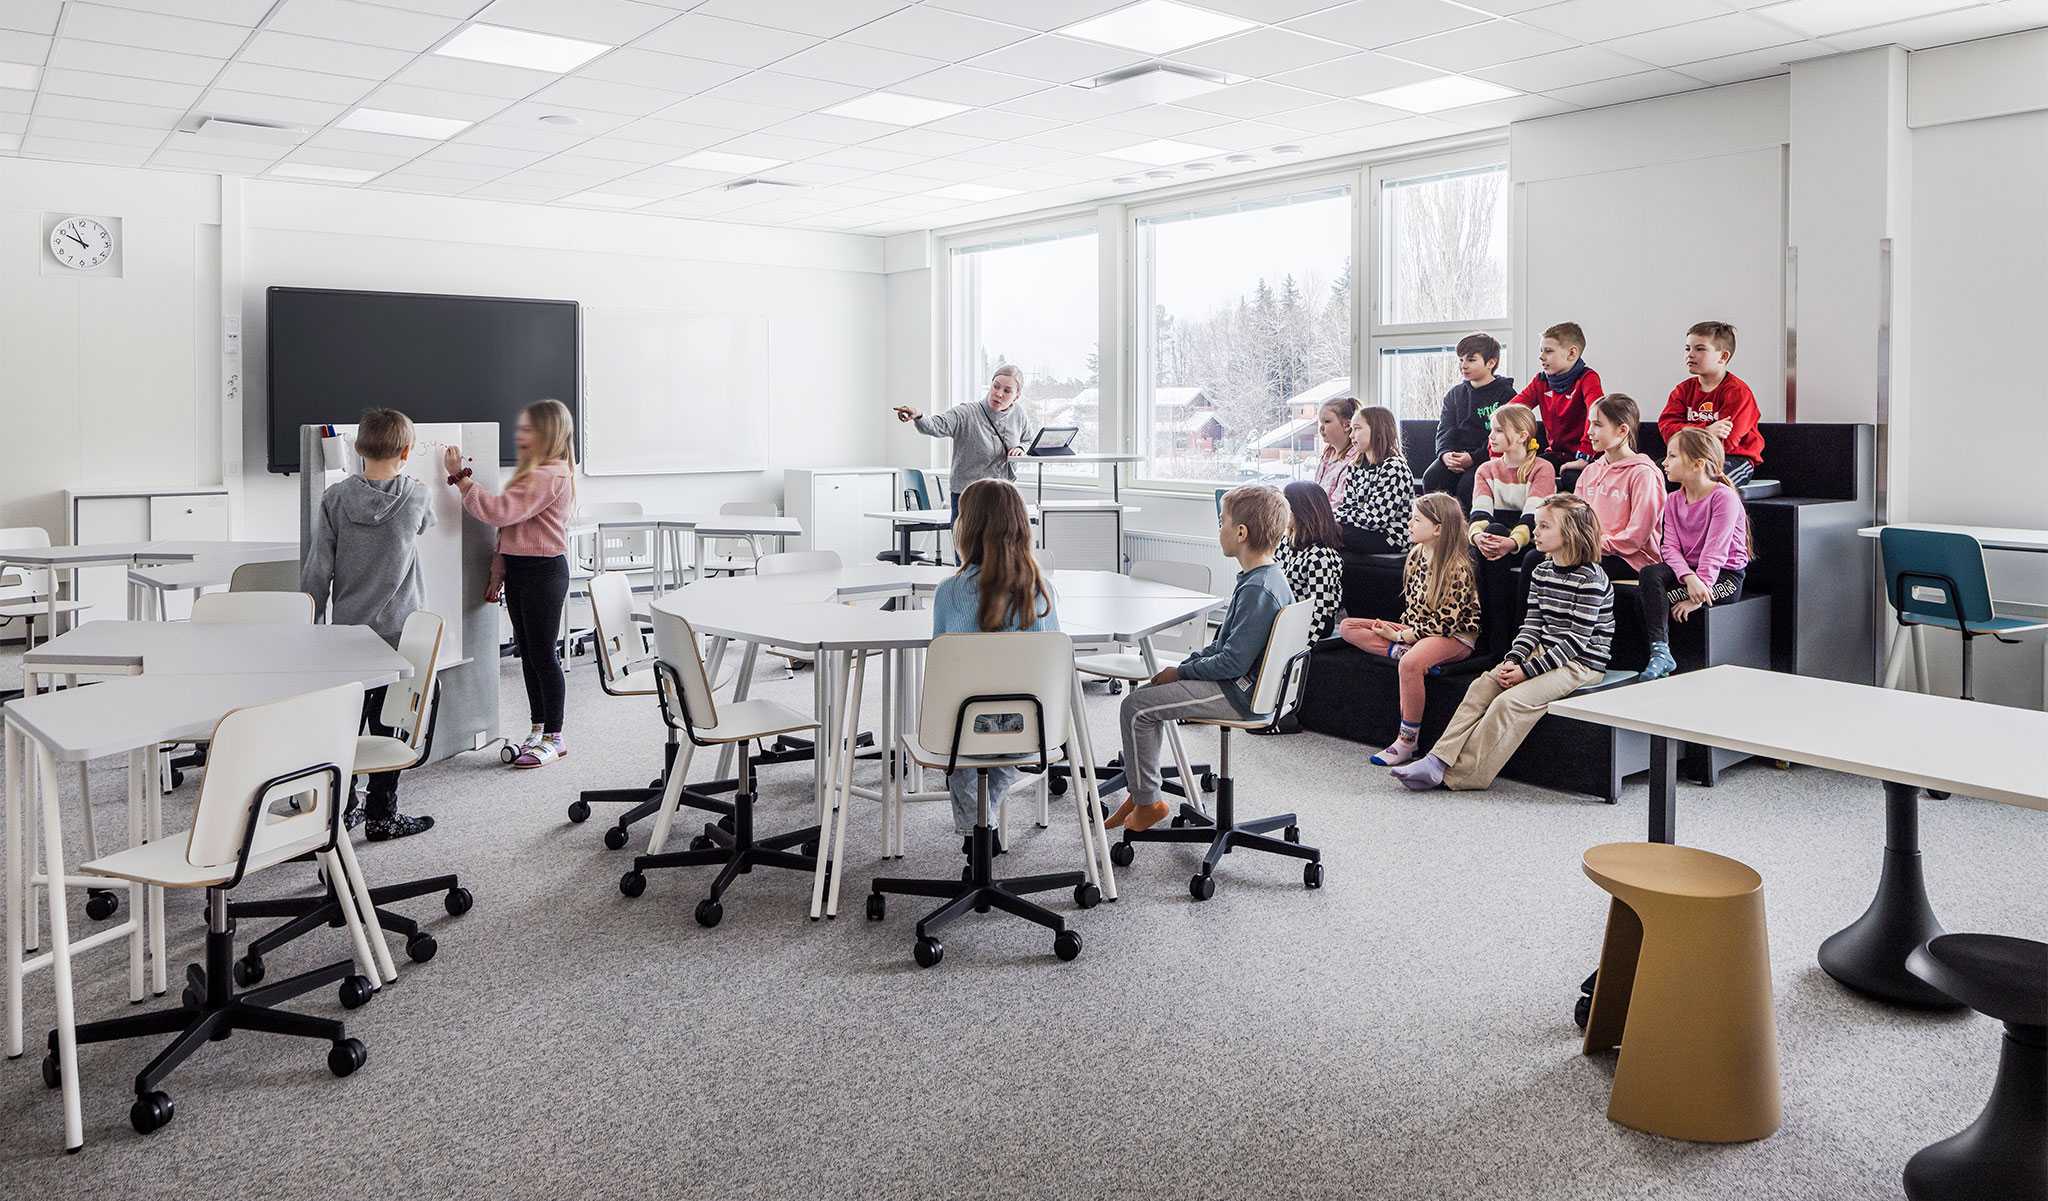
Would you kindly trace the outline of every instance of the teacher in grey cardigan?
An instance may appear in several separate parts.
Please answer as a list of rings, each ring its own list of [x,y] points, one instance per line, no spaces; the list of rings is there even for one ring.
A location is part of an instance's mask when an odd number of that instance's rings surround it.
[[[1008,460],[1022,456],[1031,435],[1024,412],[1018,405],[1024,385],[1020,369],[1006,364],[995,371],[984,400],[959,404],[945,411],[926,418],[910,406],[895,406],[897,420],[911,423],[924,435],[953,439],[950,491],[956,514],[958,499],[969,484],[986,477],[1015,482],[1015,469]]]

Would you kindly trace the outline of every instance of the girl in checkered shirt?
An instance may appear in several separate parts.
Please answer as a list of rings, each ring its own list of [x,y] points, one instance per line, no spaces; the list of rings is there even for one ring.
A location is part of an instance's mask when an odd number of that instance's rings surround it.
[[[1396,742],[1370,759],[1374,765],[1390,767],[1408,763],[1416,754],[1425,701],[1425,677],[1431,668],[1463,660],[1472,654],[1480,633],[1480,601],[1473,564],[1465,545],[1465,518],[1456,497],[1445,493],[1431,493],[1414,500],[1407,530],[1414,544],[1403,569],[1403,621],[1346,618],[1337,629],[1340,637],[1368,653],[1396,658],[1402,720]]]
[[[1280,565],[1296,599],[1313,601],[1310,641],[1328,637],[1342,602],[1342,579],[1341,538],[1325,491],[1314,481],[1294,481],[1282,489],[1291,511],[1290,533],[1277,547],[1274,560]]]
[[[1383,406],[1361,406],[1351,419],[1353,457],[1342,500],[1334,507],[1345,549],[1361,554],[1404,553],[1411,543],[1405,524],[1417,490],[1412,470],[1404,455],[1398,425],[1391,411]]]

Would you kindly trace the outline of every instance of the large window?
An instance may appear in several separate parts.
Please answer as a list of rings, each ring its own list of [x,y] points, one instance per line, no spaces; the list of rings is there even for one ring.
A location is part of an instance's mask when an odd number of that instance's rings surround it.
[[[1317,410],[1324,399],[1350,392],[1354,342],[1352,312],[1353,211],[1351,187],[1341,183],[1139,215],[1137,222],[1137,452],[1145,455],[1144,478],[1169,482],[1283,481],[1308,474],[1317,455]]]
[[[1487,332],[1506,345],[1509,339],[1507,295],[1508,182],[1506,166],[1497,151],[1381,166],[1373,169],[1373,259],[1377,266],[1369,350],[1375,376],[1373,398],[1403,418],[1436,419],[1444,393],[1460,380],[1454,346],[1465,333]]]
[[[1020,367],[1025,377],[1024,403],[1034,425],[1074,425],[1081,429],[1073,445],[1080,451],[1098,451],[1101,432],[1098,354],[1099,273],[1097,236],[1094,232],[1065,230],[1031,238],[952,248],[949,261],[952,300],[950,393],[945,404],[982,399],[995,369],[1006,364]],[[1094,465],[1064,467],[1049,463],[1047,474],[1098,474]]]

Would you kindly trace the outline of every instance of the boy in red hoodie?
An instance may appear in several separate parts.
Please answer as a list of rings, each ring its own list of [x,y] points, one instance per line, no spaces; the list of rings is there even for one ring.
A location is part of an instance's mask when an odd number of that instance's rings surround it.
[[[1658,429],[1667,443],[1678,430],[1691,426],[1703,428],[1724,444],[1727,478],[1738,488],[1752,478],[1763,454],[1764,441],[1758,430],[1759,412],[1756,398],[1747,384],[1726,369],[1735,349],[1736,327],[1720,321],[1701,321],[1686,331],[1685,362],[1689,378],[1674,388],[1658,421]]]
[[[1587,436],[1588,408],[1604,394],[1599,376],[1582,359],[1586,337],[1577,322],[1563,322],[1545,329],[1539,351],[1540,372],[1511,402],[1539,409],[1546,445],[1540,456],[1551,462],[1556,471],[1559,491],[1573,491],[1580,472],[1595,452]]]
[[[1609,394],[1594,403],[1588,436],[1599,456],[1585,467],[1578,481],[1577,495],[1593,509],[1601,529],[1599,565],[1613,583],[1636,582],[1642,569],[1660,560],[1664,507],[1667,491],[1664,473],[1649,457],[1637,451],[1634,442],[1640,416],[1637,404],[1625,394]],[[1639,604],[1668,605],[1661,589],[1617,588],[1617,597],[1632,594]]]

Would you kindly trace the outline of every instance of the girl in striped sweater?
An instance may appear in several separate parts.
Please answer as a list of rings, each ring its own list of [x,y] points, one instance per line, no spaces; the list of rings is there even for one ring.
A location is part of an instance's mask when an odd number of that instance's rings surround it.
[[[1575,496],[1560,494],[1545,500],[1537,512],[1535,543],[1546,557],[1532,569],[1527,617],[1499,667],[1474,682],[1430,754],[1391,773],[1410,789],[1486,789],[1551,702],[1600,679],[1607,662],[1614,630],[1614,590],[1598,564],[1601,528],[1589,505]]]

